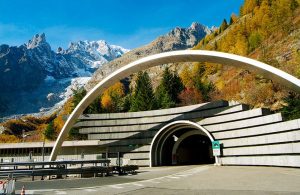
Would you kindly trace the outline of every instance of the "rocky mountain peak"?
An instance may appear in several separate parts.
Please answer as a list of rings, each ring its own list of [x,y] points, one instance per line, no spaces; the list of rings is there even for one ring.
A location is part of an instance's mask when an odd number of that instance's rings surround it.
[[[46,41],[46,37],[44,33],[40,34],[38,34],[34,35],[32,39],[28,41],[27,45],[26,43],[27,49],[32,49],[37,47],[41,45],[46,45],[50,47],[50,46]]]
[[[206,32],[207,34],[211,33],[211,31],[208,27],[201,24],[197,22],[193,22],[189,28],[188,29],[188,30],[193,31],[201,32],[202,31]]]
[[[199,29],[199,27],[203,27],[203,25],[201,25],[201,24],[197,22],[193,22],[190,27],[190,29],[194,29],[195,30]]]
[[[81,60],[84,64],[88,64],[91,68],[95,69],[99,67],[103,64],[116,58],[121,56],[125,53],[129,51],[129,50],[122,48],[123,47],[108,44],[105,40],[91,41],[86,40],[84,41],[72,42],[69,46],[64,52],[65,53],[63,54],[76,56],[76,58]]]
[[[58,47],[57,50],[58,55],[59,54],[63,54],[65,51],[62,47]]]
[[[190,48],[194,46],[206,35],[211,33],[212,31],[211,29],[197,22],[193,22],[190,27],[186,28],[177,27],[173,29],[165,36],[163,36],[167,39],[176,39],[178,43],[173,43],[174,47],[171,49],[169,50],[174,50]]]

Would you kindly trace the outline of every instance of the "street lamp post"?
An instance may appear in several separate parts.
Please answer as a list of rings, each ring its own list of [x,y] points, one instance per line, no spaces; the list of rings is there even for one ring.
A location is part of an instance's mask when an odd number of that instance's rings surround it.
[[[45,150],[45,135],[43,141],[42,154],[42,160],[44,163]],[[43,177],[44,177],[42,174],[41,180],[45,180],[44,179]],[[44,164],[42,165],[42,169],[44,169]]]
[[[42,153],[42,160],[44,163],[45,150],[45,136],[43,140]]]

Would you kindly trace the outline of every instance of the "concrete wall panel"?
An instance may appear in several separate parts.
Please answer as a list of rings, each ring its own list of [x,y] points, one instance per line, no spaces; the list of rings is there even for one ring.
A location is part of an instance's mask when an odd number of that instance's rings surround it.
[[[240,120],[238,121],[225,123],[213,125],[204,125],[205,128],[211,132],[222,131],[233,129],[243,128],[248,127],[256,126],[266,124],[274,123],[282,121],[282,117],[280,113],[276,113],[278,114],[274,114],[260,117],[248,119]]]
[[[253,146],[246,147],[230,148],[224,148],[223,151],[223,155],[226,156],[230,156],[249,155],[259,155],[278,154],[287,154],[300,153],[300,142],[296,142],[298,143],[293,143],[279,144],[273,145]]]
[[[221,160],[222,164],[227,165],[254,165],[283,166],[296,167],[300,167],[300,155],[294,156],[296,155],[281,155],[279,156],[256,156],[236,157],[230,157],[222,158]]]
[[[273,133],[291,130],[300,129],[300,119],[295,119],[297,120],[293,120],[279,123],[271,124],[263,124],[257,127],[246,128],[242,129],[229,131],[219,132],[212,133],[215,138],[218,139],[226,139],[249,136],[261,135],[264,134]]]
[[[249,146],[253,145],[264,144],[272,144],[276,143],[287,142],[300,141],[300,131],[298,128],[298,130],[287,132],[278,133],[274,134],[263,135],[251,137],[239,138],[226,140],[222,140],[221,143],[223,143],[224,148],[225,147],[244,146],[249,145]]]

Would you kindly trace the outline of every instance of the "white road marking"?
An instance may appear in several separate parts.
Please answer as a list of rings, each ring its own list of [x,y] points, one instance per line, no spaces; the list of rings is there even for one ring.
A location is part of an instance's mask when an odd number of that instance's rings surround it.
[[[67,192],[65,191],[55,191],[56,194],[67,194]]]
[[[156,183],[157,184],[162,182],[149,180],[147,181],[142,181],[145,182]]]
[[[85,191],[90,192],[94,192],[98,190],[93,189],[85,189]]]
[[[183,177],[187,177],[192,175],[194,174],[177,174],[173,176]]]
[[[110,185],[110,187],[117,189],[122,189],[123,187],[119,185]]]
[[[141,187],[145,186],[144,185],[137,183],[133,183],[133,185]]]
[[[180,179],[180,177],[170,176],[166,177],[168,178],[175,179]]]

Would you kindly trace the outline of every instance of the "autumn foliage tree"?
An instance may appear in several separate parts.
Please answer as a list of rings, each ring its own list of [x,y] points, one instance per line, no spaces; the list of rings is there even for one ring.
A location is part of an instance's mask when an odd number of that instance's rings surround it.
[[[203,99],[201,94],[198,89],[192,88],[186,88],[179,94],[180,104],[180,105],[185,106],[185,105],[189,105],[198,104],[203,102]]]
[[[117,82],[112,86],[105,90],[102,96],[101,100],[101,104],[103,108],[106,112],[119,112],[123,110],[124,99],[123,99],[125,96],[125,91],[124,86],[121,82]]]
[[[21,141],[21,139],[14,135],[0,134],[0,143],[17,143]]]

